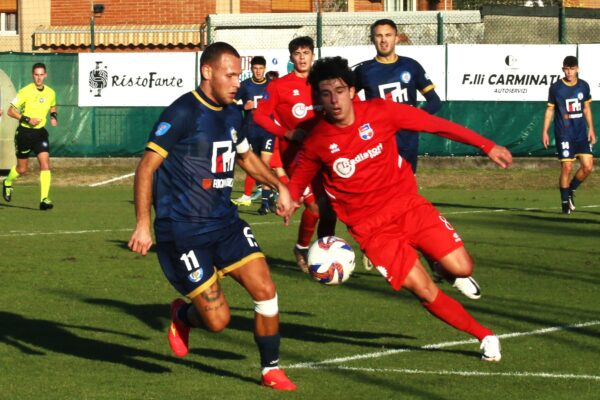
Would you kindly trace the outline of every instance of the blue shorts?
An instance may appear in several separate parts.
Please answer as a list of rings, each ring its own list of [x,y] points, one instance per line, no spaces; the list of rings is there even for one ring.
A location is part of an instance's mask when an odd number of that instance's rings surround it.
[[[397,144],[398,152],[402,158],[410,164],[414,173],[416,173],[418,156],[419,138],[419,134],[412,132],[400,131],[396,133],[396,140]]]
[[[194,238],[193,244],[181,249],[174,241],[157,243],[157,255],[164,274],[174,288],[183,295],[191,299],[208,289],[217,279],[255,259],[265,257],[255,239],[250,227],[245,221],[238,219],[235,223],[217,231],[210,232]]]
[[[587,139],[583,140],[575,141],[560,141],[556,137],[556,147],[558,155],[558,159],[562,161],[573,161],[580,155],[588,154],[591,155],[592,153],[592,145]]]
[[[266,132],[262,132],[264,133],[249,136],[248,139],[251,145],[253,150],[256,154],[260,156],[260,153],[268,153],[272,154],[274,150],[275,140],[275,136]]]

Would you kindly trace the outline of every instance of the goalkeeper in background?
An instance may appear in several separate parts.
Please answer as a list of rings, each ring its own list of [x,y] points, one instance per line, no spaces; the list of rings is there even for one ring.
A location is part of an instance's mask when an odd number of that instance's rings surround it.
[[[8,115],[20,121],[15,134],[15,141],[17,164],[11,168],[7,178],[3,181],[2,190],[4,200],[10,202],[12,198],[14,180],[27,172],[28,160],[31,153],[36,154],[40,168],[40,183],[41,189],[39,210],[49,210],[54,207],[49,197],[49,193],[51,181],[51,175],[49,159],[49,147],[48,132],[45,128],[48,112],[50,112],[50,123],[53,127],[57,125],[56,95],[54,90],[44,84],[47,75],[45,63],[35,63],[32,68],[32,76],[33,82],[20,90],[12,101],[8,110]]]

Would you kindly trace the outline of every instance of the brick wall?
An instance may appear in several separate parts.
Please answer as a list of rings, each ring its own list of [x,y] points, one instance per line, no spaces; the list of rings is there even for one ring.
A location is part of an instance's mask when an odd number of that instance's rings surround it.
[[[200,24],[204,22],[207,15],[215,12],[215,0],[192,1],[186,0],[96,0],[95,4],[102,4],[106,7],[103,13],[95,15],[95,24],[100,25],[138,24],[147,25],[178,24]],[[76,0],[51,0],[51,22],[52,26],[76,25],[89,25],[90,13],[90,3]]]
[[[375,12],[384,11],[383,1],[379,1],[361,0],[355,0],[354,2],[355,12]]]

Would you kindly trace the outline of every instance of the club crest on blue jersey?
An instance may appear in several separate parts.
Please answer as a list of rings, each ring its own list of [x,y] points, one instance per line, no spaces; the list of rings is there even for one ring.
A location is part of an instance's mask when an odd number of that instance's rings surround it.
[[[235,128],[231,127],[230,130],[230,134],[232,139],[234,143],[234,144],[238,142],[237,131],[236,132]]]
[[[201,269],[197,269],[189,274],[188,277],[189,281],[195,283],[200,282],[203,276],[203,270]]]
[[[365,140],[369,140],[374,136],[374,132],[369,123],[367,123],[362,125],[358,128],[359,134],[361,139]]]
[[[166,122],[162,122],[158,124],[158,125],[155,132],[155,136],[162,136],[167,133],[170,130],[171,126],[172,125]]]
[[[411,79],[411,75],[410,72],[406,71],[403,71],[401,74],[400,78],[403,83],[409,83]]]

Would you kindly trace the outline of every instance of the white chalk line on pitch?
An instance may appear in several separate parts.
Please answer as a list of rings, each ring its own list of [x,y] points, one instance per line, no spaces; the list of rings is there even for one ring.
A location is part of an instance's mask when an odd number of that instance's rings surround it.
[[[325,365],[336,364],[358,360],[379,358],[401,353],[411,352],[420,350],[437,349],[450,347],[479,342],[476,338],[466,340],[445,342],[425,345],[418,348],[401,348],[369,353],[353,355],[355,356],[340,357],[319,361],[293,364],[284,367],[288,369],[304,369],[319,368]],[[516,332],[497,335],[500,339],[538,335],[572,329],[577,329],[596,325],[600,324],[599,320],[583,322],[539,329],[531,331],[521,332]]]
[[[88,185],[90,187],[95,187],[104,185],[117,181],[121,180],[126,179],[135,175],[135,173],[129,173],[124,175],[116,177],[103,181],[95,183]]]
[[[529,378],[571,379],[585,380],[600,381],[600,376],[592,375],[560,374],[556,373],[536,372],[528,372],[524,371],[518,372],[493,372],[471,371],[447,370],[427,370],[407,369],[385,368],[373,368],[351,367],[344,366],[324,367],[317,366],[312,369],[327,370],[338,370],[364,372],[391,373],[396,373],[414,375],[450,375],[470,377],[506,377]]]

